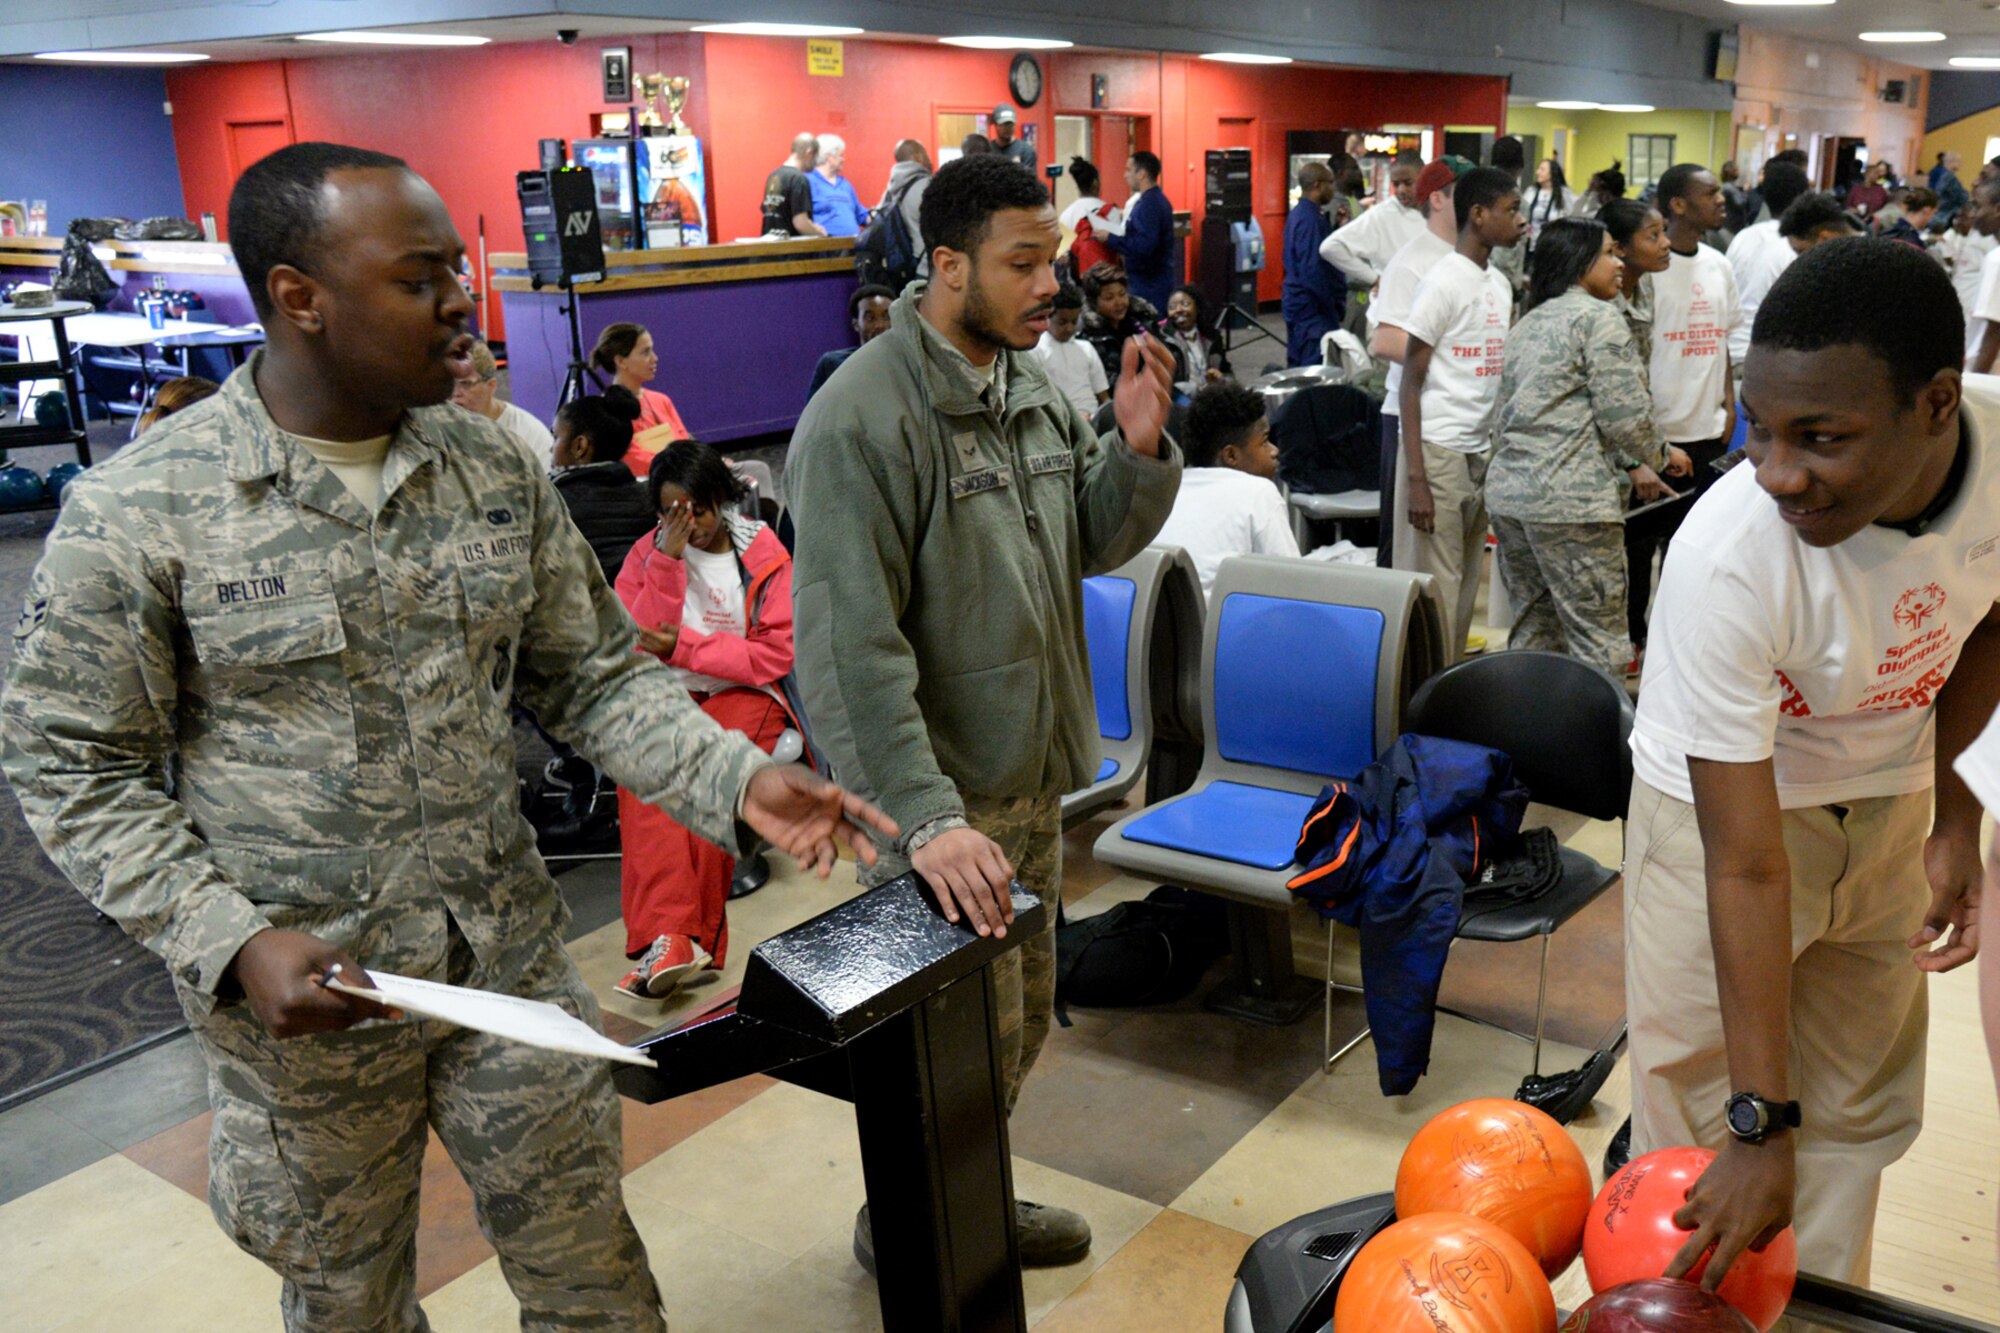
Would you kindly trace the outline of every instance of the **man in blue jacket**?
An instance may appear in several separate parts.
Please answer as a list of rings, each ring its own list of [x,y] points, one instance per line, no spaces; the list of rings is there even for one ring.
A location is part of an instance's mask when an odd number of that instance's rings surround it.
[[[1171,204],[1157,183],[1162,169],[1158,156],[1143,150],[1131,154],[1126,169],[1126,182],[1135,195],[1128,208],[1123,235],[1105,237],[1107,246],[1120,256],[1128,273],[1130,292],[1163,312],[1174,287],[1173,264],[1174,224]]]
[[[1300,165],[1297,178],[1302,197],[1288,215],[1283,238],[1282,312],[1287,325],[1287,366],[1318,365],[1321,361],[1321,339],[1342,324],[1346,301],[1346,279],[1320,256],[1320,245],[1333,231],[1326,210],[1336,191],[1334,174],[1326,163],[1315,160]]]

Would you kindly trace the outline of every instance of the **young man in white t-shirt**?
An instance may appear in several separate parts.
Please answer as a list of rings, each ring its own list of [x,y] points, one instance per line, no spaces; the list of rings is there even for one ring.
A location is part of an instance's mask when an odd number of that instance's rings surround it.
[[[1695,507],[1674,541],[1662,583],[1632,741],[1635,773],[1626,830],[1626,980],[1633,1080],[1633,1151],[1691,1143],[1719,1151],[1676,1219],[1693,1233],[1667,1273],[1678,1277],[1713,1243],[1704,1283],[1712,1287],[1742,1251],[1795,1224],[1802,1270],[1865,1286],[1881,1174],[1916,1138],[1923,1107],[1927,973],[1961,965],[1976,953],[1979,807],[1950,767],[2000,699],[2000,385],[1961,378],[1955,292],[1941,268],[1915,248],[1861,237],[1815,247],[1781,275],[1761,307],[1743,377],[1750,466],[1734,468]]]
[[[1408,338],[1400,395],[1402,499],[1394,509],[1394,568],[1433,574],[1444,606],[1446,640],[1455,659],[1466,646],[1488,528],[1484,499],[1484,479],[1512,306],[1512,283],[1489,263],[1494,249],[1516,245],[1525,231],[1518,183],[1511,173],[1488,167],[1471,170],[1456,182],[1453,203],[1459,233],[1454,251],[1437,262],[1423,278],[1403,326]]]
[[[1064,284],[1053,298],[1048,330],[1042,334],[1033,350],[1052,383],[1086,421],[1091,420],[1101,404],[1110,398],[1108,380],[1100,356],[1091,345],[1077,341],[1075,336],[1082,316],[1083,296],[1077,288]]]
[[[1965,369],[1967,373],[1992,373],[2000,354],[2000,257],[2000,247],[1987,250],[1981,263],[1976,294],[1964,313],[1966,318]],[[2000,178],[1981,180],[1973,189],[1963,211],[1970,215],[1974,232],[1990,240],[2000,233]]]
[[[1440,259],[1452,252],[1458,234],[1452,200],[1456,180],[1475,165],[1466,158],[1447,154],[1424,167],[1416,182],[1416,197],[1425,227],[1393,254],[1366,308],[1372,355],[1389,363],[1381,416],[1380,506],[1385,517],[1394,513],[1400,452],[1399,399],[1408,336],[1403,326],[1424,274]],[[1377,565],[1391,567],[1394,523],[1383,524],[1378,541]]]
[[[1227,380],[1205,386],[1195,394],[1187,415],[1184,470],[1174,507],[1153,543],[1183,547],[1192,559],[1205,597],[1211,592],[1220,563],[1230,556],[1250,554],[1300,555],[1287,503],[1276,486],[1278,452],[1271,440],[1263,395]]]
[[[1655,307],[1649,373],[1656,422],[1664,439],[1690,456],[1696,492],[1705,492],[1719,476],[1710,465],[1727,451],[1735,426],[1735,394],[1728,342],[1742,319],[1732,267],[1724,256],[1699,240],[1703,233],[1725,225],[1727,202],[1713,173],[1695,164],[1677,164],[1661,175],[1656,188],[1656,205],[1666,222],[1670,253],[1668,270],[1649,275]],[[1687,504],[1661,508],[1627,528],[1628,599],[1634,631],[1635,668],[1648,638],[1643,616],[1651,598],[1653,558],[1687,515]]]
[[[1780,233],[1780,219],[1793,202],[1811,188],[1804,169],[1790,162],[1771,162],[1765,166],[1759,191],[1772,216],[1768,220],[1751,224],[1733,236],[1725,253],[1735,281],[1741,318],[1729,333],[1728,345],[1732,363],[1739,366],[1748,349],[1751,323],[1762,300],[1779,275],[1795,260],[1797,252]]]

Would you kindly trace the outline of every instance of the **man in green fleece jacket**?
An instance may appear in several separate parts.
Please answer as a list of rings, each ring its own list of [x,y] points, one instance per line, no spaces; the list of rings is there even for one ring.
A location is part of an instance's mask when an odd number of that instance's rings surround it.
[[[1179,489],[1180,455],[1167,434],[1172,358],[1150,335],[1128,341],[1114,402],[1117,429],[1097,439],[1030,355],[1051,314],[1060,227],[1043,186],[1006,158],[972,156],[935,174],[919,211],[933,276],[898,299],[889,332],[856,352],[812,400],[792,440],[787,483],[799,530],[794,580],[796,667],[814,737],[846,785],[882,807],[905,831],[864,878],[876,884],[913,866],[936,893],[947,918],[1003,935],[1012,916],[1007,884],[1015,876],[1050,907],[1045,928],[995,966],[1009,1108],[1047,1035],[1053,1002],[1053,924],[1060,887],[1060,797],[1093,781],[1101,762],[1084,632],[1081,578],[1128,561],[1157,534]],[[1024,1265],[1073,1263],[1089,1250],[1089,1226],[1069,1210],[1020,1203],[1017,1217]],[[873,1270],[865,1208],[856,1228],[856,1257]]]

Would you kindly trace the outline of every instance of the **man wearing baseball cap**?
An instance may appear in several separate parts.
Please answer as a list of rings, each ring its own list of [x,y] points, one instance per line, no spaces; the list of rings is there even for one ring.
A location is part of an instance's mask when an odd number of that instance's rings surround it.
[[[1376,296],[1366,307],[1371,330],[1370,353],[1390,362],[1382,413],[1380,496],[1383,516],[1377,562],[1383,568],[1391,567],[1393,524],[1386,519],[1395,512],[1396,484],[1401,469],[1399,398],[1408,333],[1399,321],[1407,320],[1421,279],[1438,260],[1453,252],[1457,236],[1452,194],[1457,179],[1474,166],[1461,156],[1445,155],[1424,166],[1416,182],[1415,199],[1424,221],[1424,229],[1397,251],[1383,271]]]
[[[1037,167],[1037,155],[1033,146],[1025,140],[1016,137],[1017,113],[1011,105],[1002,104],[995,107],[989,119],[994,131],[993,145],[996,152],[1013,160],[1033,174]]]

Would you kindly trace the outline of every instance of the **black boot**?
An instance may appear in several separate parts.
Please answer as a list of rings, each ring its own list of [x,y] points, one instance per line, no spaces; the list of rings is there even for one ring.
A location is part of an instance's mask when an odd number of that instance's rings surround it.
[[[1604,1175],[1607,1180],[1630,1161],[1632,1154],[1632,1123],[1629,1116],[1614,1135],[1607,1148],[1603,1159]]]

